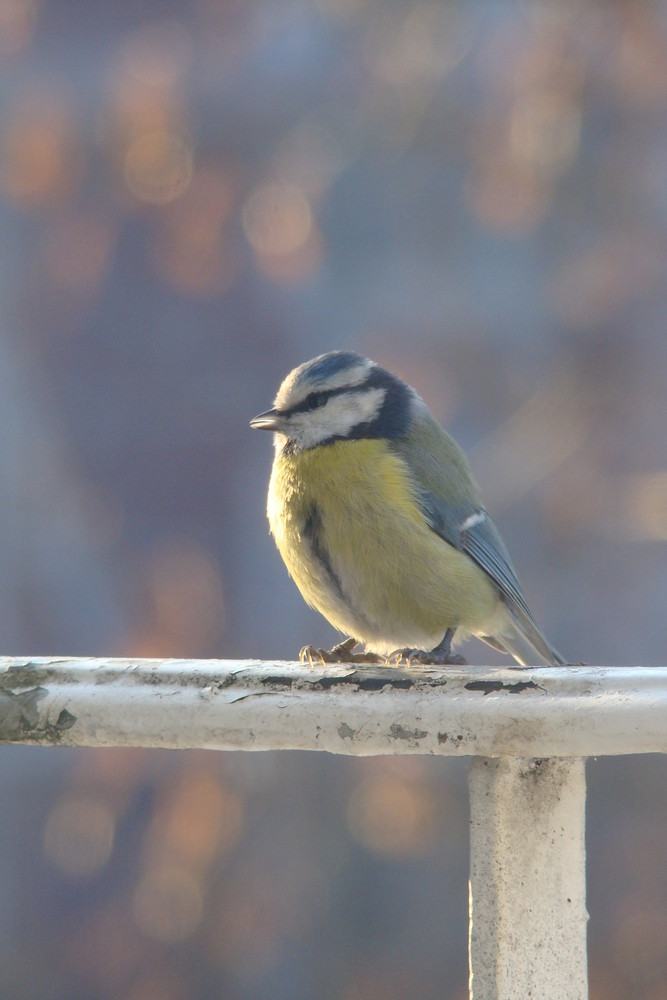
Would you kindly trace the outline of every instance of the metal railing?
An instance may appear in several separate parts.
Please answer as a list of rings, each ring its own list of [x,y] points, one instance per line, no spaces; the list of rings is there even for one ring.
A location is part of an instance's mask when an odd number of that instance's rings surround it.
[[[470,924],[470,996],[477,1000],[514,1000],[535,996],[543,1000],[584,1000],[587,994],[584,813],[586,756],[667,752],[667,667],[465,668],[403,669],[371,665],[311,666],[284,662],[250,661],[32,658],[0,658],[0,742],[89,746],[118,746],[252,750],[305,749],[360,756],[415,753],[474,757],[469,778],[471,817]]]

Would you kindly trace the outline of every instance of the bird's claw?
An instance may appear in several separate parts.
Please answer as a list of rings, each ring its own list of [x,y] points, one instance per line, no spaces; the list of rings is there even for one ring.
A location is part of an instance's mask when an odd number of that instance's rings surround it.
[[[382,662],[382,658],[375,654],[368,652],[354,653],[353,650],[358,641],[351,637],[336,645],[330,650],[307,645],[300,650],[299,657],[300,662],[307,663],[312,666],[317,664],[332,663],[375,663]]]
[[[388,655],[386,659],[386,663],[398,666],[429,665],[466,665],[467,661],[458,654],[439,652],[438,648],[431,651],[415,648],[406,647],[397,649]]]

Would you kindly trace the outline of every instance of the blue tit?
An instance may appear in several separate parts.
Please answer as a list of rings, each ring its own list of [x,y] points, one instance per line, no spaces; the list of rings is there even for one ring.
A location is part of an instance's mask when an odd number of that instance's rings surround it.
[[[525,665],[557,665],[565,662],[543,635],[527,605],[505,545],[483,505],[465,455],[455,441],[442,429],[416,391],[396,376],[356,352],[336,351],[318,356],[293,370],[281,384],[273,408],[252,419],[251,427],[275,432],[275,454],[268,494],[268,520],[279,551],[302,596],[338,630],[351,637],[329,652],[316,651],[324,660],[383,657],[426,663],[464,663],[451,651],[452,641],[474,635]],[[363,643],[367,652],[354,657],[356,643]],[[301,652],[311,656],[312,646]]]

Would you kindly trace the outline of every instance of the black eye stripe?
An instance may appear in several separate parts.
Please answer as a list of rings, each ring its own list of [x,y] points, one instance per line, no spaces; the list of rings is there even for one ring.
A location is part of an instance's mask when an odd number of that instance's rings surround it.
[[[307,409],[310,410],[314,409],[322,405],[328,398],[328,394],[322,391],[320,392],[311,392],[306,398],[304,402]]]
[[[310,393],[304,400],[284,411],[287,416],[298,413],[307,412],[317,408],[325,403],[328,399],[349,391],[349,387],[345,386],[324,391],[315,391]]]

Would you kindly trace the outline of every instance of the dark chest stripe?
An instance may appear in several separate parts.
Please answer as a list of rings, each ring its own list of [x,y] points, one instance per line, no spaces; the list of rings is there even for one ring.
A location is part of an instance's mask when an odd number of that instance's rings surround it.
[[[333,568],[328,550],[323,539],[323,530],[320,512],[317,505],[313,505],[309,510],[304,522],[302,530],[302,536],[316,560],[322,566],[342,601],[347,603],[341,582]]]

